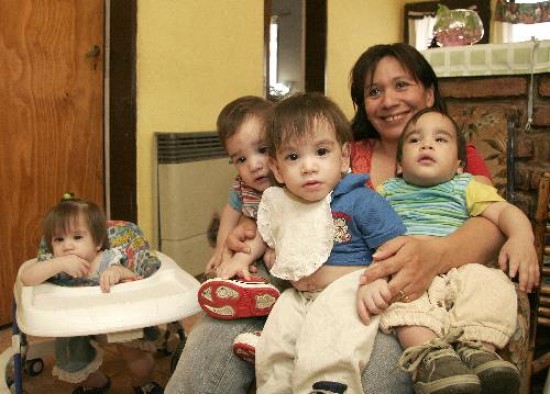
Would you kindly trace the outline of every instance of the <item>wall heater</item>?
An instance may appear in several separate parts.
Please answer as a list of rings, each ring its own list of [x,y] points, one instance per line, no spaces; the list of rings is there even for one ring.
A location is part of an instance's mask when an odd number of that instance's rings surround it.
[[[158,209],[157,213],[158,249],[170,256],[185,270],[195,276],[201,274],[207,261],[214,250],[209,244],[206,233],[214,214],[220,213],[227,200],[228,191],[236,173],[219,141],[216,132],[201,132],[193,133],[184,132],[180,133],[155,133],[156,147]]]

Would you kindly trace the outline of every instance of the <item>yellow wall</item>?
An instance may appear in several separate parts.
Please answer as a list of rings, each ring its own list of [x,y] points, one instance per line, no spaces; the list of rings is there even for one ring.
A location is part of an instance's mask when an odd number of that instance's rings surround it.
[[[232,99],[245,94],[263,95],[263,0],[138,0],[137,70],[137,143],[138,223],[155,246],[154,221],[154,132],[195,131],[211,131],[215,129],[215,120],[221,108]],[[403,6],[406,0],[328,0],[328,19],[326,91],[344,110],[350,117],[353,112],[348,90],[349,71],[359,54],[372,44],[401,41]]]
[[[376,44],[397,42],[402,40],[403,32],[402,25],[404,0],[328,0],[327,53],[326,86],[326,94],[338,103],[350,118],[353,113],[353,108],[349,93],[349,73],[357,58],[370,46]]]
[[[247,94],[263,95],[263,0],[233,0],[213,1],[191,0],[138,0],[137,68],[137,156],[138,224],[156,246],[154,230],[154,201],[153,168],[154,132],[213,131],[218,113],[225,104],[236,97]]]

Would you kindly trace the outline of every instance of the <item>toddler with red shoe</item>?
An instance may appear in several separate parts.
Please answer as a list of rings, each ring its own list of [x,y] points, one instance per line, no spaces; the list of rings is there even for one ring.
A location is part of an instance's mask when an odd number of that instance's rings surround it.
[[[257,272],[252,256],[263,254],[263,250],[257,253],[237,253],[222,261],[222,256],[227,235],[237,226],[242,215],[255,219],[263,191],[272,185],[272,174],[268,164],[267,146],[264,141],[264,130],[273,106],[271,102],[257,96],[243,96],[227,104],[220,113],[217,120],[217,128],[220,139],[238,173],[235,179],[226,205],[221,215],[215,250],[205,268],[206,275],[214,278],[206,281],[200,288],[198,295],[199,303],[204,311],[211,317],[224,320],[267,315],[280,294],[279,290],[260,277],[250,275]],[[251,240],[249,244],[252,249],[258,244],[257,240]],[[257,237],[261,240],[259,233]]]

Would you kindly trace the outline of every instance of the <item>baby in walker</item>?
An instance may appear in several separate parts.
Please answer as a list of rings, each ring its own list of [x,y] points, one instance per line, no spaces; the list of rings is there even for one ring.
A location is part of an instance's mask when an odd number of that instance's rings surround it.
[[[102,292],[109,292],[112,286],[122,281],[140,279],[135,273],[121,264],[122,254],[118,249],[110,249],[105,216],[99,207],[91,202],[73,198],[72,194],[66,194],[62,200],[47,214],[43,222],[43,235],[49,254],[40,257],[37,262],[26,268],[21,274],[21,282],[27,286],[38,285],[47,281],[57,284],[69,286],[90,286],[99,285]],[[107,393],[111,385],[110,378],[99,370],[102,363],[101,351],[92,336],[55,338],[55,364],[52,373],[60,379],[75,384],[80,384],[72,393]],[[134,347],[132,343],[119,345],[118,349],[131,371],[134,393],[163,393],[162,387],[150,379],[154,368],[154,360],[150,352]]]

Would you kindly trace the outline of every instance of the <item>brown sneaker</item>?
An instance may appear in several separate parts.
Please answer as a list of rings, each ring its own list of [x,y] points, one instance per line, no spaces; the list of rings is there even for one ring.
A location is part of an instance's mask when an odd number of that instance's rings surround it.
[[[483,393],[488,394],[493,393],[497,394],[519,393],[520,377],[519,372],[515,365],[502,359],[495,353],[484,348],[479,344],[462,343],[458,345],[456,351],[462,360],[479,378],[481,382]]]
[[[415,393],[420,394],[450,393],[457,394],[462,394],[481,393],[481,387],[479,378],[463,363],[458,355],[453,348],[441,339],[437,338],[423,345],[413,347],[405,350],[398,363],[402,369],[410,373],[413,380]]]

